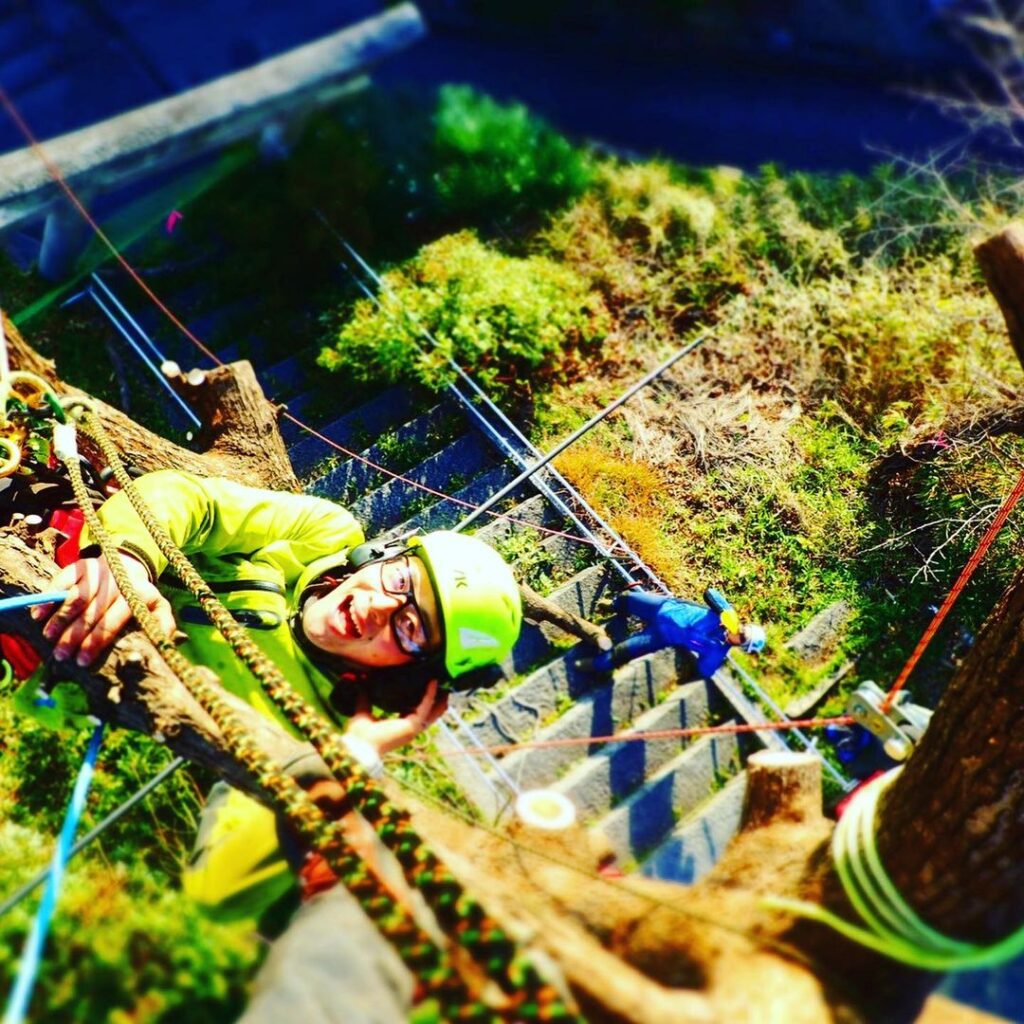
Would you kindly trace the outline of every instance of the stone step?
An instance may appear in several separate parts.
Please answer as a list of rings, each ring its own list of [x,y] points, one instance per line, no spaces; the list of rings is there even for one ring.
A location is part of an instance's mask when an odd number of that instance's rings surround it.
[[[553,786],[568,797],[576,807],[581,820],[587,822],[596,820],[638,789],[646,779],[672,760],[693,740],[681,737],[653,740],[624,741],[603,746],[576,766]],[[665,701],[649,709],[632,722],[629,732],[642,733],[699,727],[708,723],[710,713],[708,685],[702,680],[678,686]]]
[[[307,353],[299,353],[288,357],[270,366],[256,367],[256,374],[266,396],[274,402],[286,402],[289,397],[300,393],[309,387],[309,375],[311,364]]]
[[[612,681],[594,690],[592,676],[577,673],[568,666],[571,654],[551,661],[532,672],[524,681],[492,703],[478,709],[479,715],[469,724],[484,745],[526,741],[543,736],[546,722],[557,724],[563,716],[567,721],[561,725],[567,735],[606,734],[616,722],[629,722],[657,701],[660,694],[670,689],[685,668],[684,656],[670,648],[629,663],[616,670]],[[566,766],[581,755],[572,748],[559,748],[551,752],[551,760]]]
[[[651,667],[636,663],[616,673],[613,681],[581,696],[553,722],[522,738],[541,741],[584,738],[610,734],[631,723],[675,687],[676,679],[672,671],[654,671]],[[553,785],[564,773],[588,758],[589,746],[577,744],[557,747],[513,751],[501,760],[503,768],[519,780],[524,787],[531,788]],[[538,724],[551,716],[559,713],[561,701],[556,701],[554,708],[538,720]],[[519,707],[523,707],[523,698],[518,696]]]
[[[691,885],[704,876],[719,859],[729,842],[739,829],[746,786],[746,771],[740,773],[675,828],[669,836],[643,863],[640,870],[645,877]]]
[[[534,494],[508,510],[507,517],[497,517],[486,520],[476,532],[477,537],[494,547],[501,549],[503,542],[521,536],[521,531],[526,530],[541,543],[545,538],[544,532],[531,530],[530,527],[562,525],[560,517],[543,495]]]
[[[265,364],[269,345],[268,339],[259,335],[246,331],[241,334],[233,330],[226,324],[224,329],[228,337],[234,338],[229,343],[216,349],[218,357],[226,363],[242,360],[249,360],[257,371]]]
[[[543,538],[540,545],[543,553],[540,557],[541,564],[547,566],[543,573],[557,586],[569,579],[587,565],[592,564],[598,556],[593,545],[583,538],[575,539],[576,528],[571,525],[563,532],[567,535],[548,535]]]
[[[681,819],[690,814],[704,802],[724,776],[733,777],[738,770],[739,746],[734,734],[717,734],[700,738],[652,776],[643,787],[591,827],[604,835],[621,864],[642,861],[672,833]]]
[[[390,429],[359,453],[360,458],[346,460],[331,468],[322,479],[306,478],[303,485],[320,487],[340,496],[343,504],[380,486],[389,478],[373,467],[371,463],[404,475],[411,462],[420,461],[424,456],[424,445],[430,434],[438,431],[450,414],[450,407],[440,403],[398,427]]]
[[[175,361],[186,372],[194,367],[211,369],[216,363],[200,351],[192,341],[153,304],[127,301],[134,287],[123,274],[114,275],[103,273],[104,280],[142,329],[166,358]],[[219,343],[209,332],[216,319],[206,320],[205,303],[209,301],[205,285],[193,285],[167,296],[161,296],[162,300],[181,322],[207,347],[216,352]],[[97,287],[99,296],[109,303],[109,297]]]
[[[367,441],[378,436],[394,425],[409,420],[422,399],[407,387],[396,387],[380,391],[357,407],[333,417],[321,431],[326,437],[350,449],[366,447]],[[294,470],[299,477],[307,475],[314,465],[332,452],[322,441],[303,433],[289,451]]]
[[[456,501],[437,499],[420,511],[390,528],[384,536],[397,537],[413,532],[428,532],[433,530],[450,529],[469,513],[472,508],[482,503],[494,493],[514,478],[515,471],[506,464],[488,470],[451,495]]]
[[[480,474],[493,458],[491,448],[483,438],[474,433],[465,435],[402,475],[406,478],[433,490],[447,493],[449,481],[454,477],[471,478]],[[387,483],[359,499],[351,505],[351,511],[363,525],[368,537],[378,535],[393,526],[407,516],[410,503],[421,500],[422,490],[400,480],[391,479]],[[321,489],[318,483],[310,491],[330,498],[335,495]]]

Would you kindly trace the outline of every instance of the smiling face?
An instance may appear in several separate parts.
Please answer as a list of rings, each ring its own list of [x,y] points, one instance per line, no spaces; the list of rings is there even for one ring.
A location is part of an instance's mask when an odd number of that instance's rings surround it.
[[[424,564],[416,556],[366,564],[323,596],[307,603],[302,612],[302,627],[308,640],[326,653],[342,657],[354,664],[372,668],[394,667],[413,663],[418,657],[407,651],[423,648],[430,654],[439,646],[440,630],[436,600]],[[413,606],[418,612],[424,630],[417,629]]]

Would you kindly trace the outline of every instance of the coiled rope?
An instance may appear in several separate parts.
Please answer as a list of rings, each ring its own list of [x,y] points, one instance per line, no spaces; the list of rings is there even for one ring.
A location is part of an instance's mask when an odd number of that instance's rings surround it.
[[[899,892],[881,862],[875,839],[875,819],[881,796],[903,770],[898,767],[858,790],[836,827],[832,840],[832,857],[846,896],[866,926],[859,926],[813,902],[768,896],[761,901],[764,906],[813,920],[825,925],[852,941],[887,957],[916,968],[933,971],[957,971],[997,967],[1024,953],[1024,927],[988,946],[957,940],[943,934],[924,922]]]

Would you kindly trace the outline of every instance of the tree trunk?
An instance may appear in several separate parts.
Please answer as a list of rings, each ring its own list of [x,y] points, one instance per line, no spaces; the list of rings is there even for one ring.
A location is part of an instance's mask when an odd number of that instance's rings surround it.
[[[1021,279],[1021,268],[1024,263],[1024,225],[1013,224],[975,247],[975,256],[990,290],[999,304],[1004,316],[1010,340],[1019,360],[1024,364],[1024,290]]]
[[[299,487],[277,427],[277,407],[265,398],[250,363],[242,361],[204,372],[201,382],[191,386],[180,385],[203,423],[198,441],[205,450],[197,454],[147,430],[117,409],[93,398],[99,416],[117,441],[126,462],[141,472],[171,467],[209,476],[219,476],[270,489],[297,491]],[[4,317],[4,327],[12,369],[31,371],[51,383],[61,394],[91,397],[58,378],[55,365],[28,345],[12,322]]]

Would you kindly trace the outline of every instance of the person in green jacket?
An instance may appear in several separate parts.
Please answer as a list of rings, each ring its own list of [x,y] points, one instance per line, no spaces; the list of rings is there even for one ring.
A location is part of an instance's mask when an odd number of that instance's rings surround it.
[[[136,480],[137,490],[233,615],[249,627],[253,638],[307,701],[377,756],[410,741],[445,712],[448,690],[466,687],[508,656],[518,636],[522,617],[519,591],[510,569],[492,548],[475,538],[440,530],[391,546],[366,543],[361,527],[348,511],[325,499],[259,489],[176,471],[158,471]],[[195,853],[184,880],[185,889],[219,917],[257,916],[295,884],[281,849],[274,815],[252,799],[219,783],[205,810]],[[190,660],[215,671],[225,687],[289,731],[295,732],[191,597],[166,570],[166,561],[123,493],[105,501],[99,512],[137,589],[168,634],[180,629],[188,636],[181,649]],[[54,658],[89,666],[102,657],[132,617],[103,557],[84,557],[58,572],[53,587],[70,591],[64,603],[33,609],[54,649]],[[372,705],[398,715],[376,719],[368,709]],[[92,539],[84,532],[81,544],[86,551]]]

